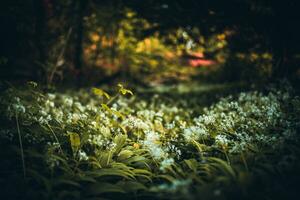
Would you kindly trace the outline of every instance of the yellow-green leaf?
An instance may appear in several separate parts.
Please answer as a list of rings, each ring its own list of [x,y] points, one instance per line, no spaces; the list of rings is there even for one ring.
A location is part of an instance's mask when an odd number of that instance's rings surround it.
[[[119,89],[119,93],[123,94],[121,95],[126,95],[127,93],[131,95],[133,95],[133,92],[132,91],[125,88],[124,87],[123,85],[119,83],[118,85]]]
[[[123,121],[125,118],[125,116],[119,112],[115,110],[110,110],[113,112],[111,113],[117,116],[117,117],[122,119]]]
[[[128,150],[122,150],[118,155],[117,161],[118,159],[118,161],[122,161],[131,157],[134,153],[132,151]]]
[[[69,138],[70,138],[70,142],[73,152],[75,152],[79,149],[81,142],[80,143],[80,138],[78,134],[73,132],[68,132]]]
[[[105,104],[101,104],[102,108],[111,113],[111,109]]]
[[[110,95],[108,93],[101,89],[97,88],[92,88],[93,93],[98,96],[102,96],[100,97],[104,96],[108,99],[110,99]]]
[[[118,118],[125,119],[125,116],[119,112],[115,110],[110,109],[106,104],[101,104],[102,108],[109,112],[109,113],[114,115],[118,117]]]
[[[127,135],[118,134],[120,135],[116,135],[114,139],[114,143],[116,144],[115,151],[116,153],[120,153],[119,152],[125,144],[126,143]]]

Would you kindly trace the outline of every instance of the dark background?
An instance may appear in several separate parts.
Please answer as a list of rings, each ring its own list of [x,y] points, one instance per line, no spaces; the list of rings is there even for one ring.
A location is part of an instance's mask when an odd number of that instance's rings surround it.
[[[87,62],[84,56],[84,48],[88,41],[89,31],[96,29],[96,25],[91,23],[91,18],[85,18],[94,15],[97,20],[102,21],[99,26],[102,32],[108,35],[112,35],[120,30],[120,22],[127,17],[128,10],[135,13],[135,18],[146,20],[152,26],[140,28],[139,22],[133,25],[131,38],[138,40],[153,36],[162,38],[177,29],[181,28],[187,31],[194,29],[201,30],[197,35],[189,34],[195,38],[202,36],[208,38],[214,34],[226,31],[232,33],[226,40],[228,44],[229,55],[216,77],[208,80],[219,81],[253,80],[258,71],[247,73],[255,65],[248,62],[248,66],[236,60],[234,56],[236,52],[242,53],[255,52],[259,55],[266,51],[272,55],[271,72],[267,77],[259,77],[258,80],[275,80],[283,78],[287,78],[297,83],[299,76],[300,40],[299,17],[299,1],[295,0],[280,1],[262,0],[157,0],[117,0],[109,1],[91,0],[87,1],[81,0],[68,1],[50,0],[4,0],[0,2],[1,37],[0,63],[1,71],[1,81],[18,82],[32,80],[44,83],[60,83],[65,83],[76,80],[80,85],[87,84],[85,79],[93,79],[88,84],[96,84],[101,81],[106,82],[117,77],[129,77],[133,80],[143,78],[149,74],[141,72],[130,73],[130,59],[124,58],[121,64],[128,63],[128,68],[124,67],[107,74],[105,68],[96,73],[93,63]],[[117,51],[118,45],[117,41],[110,50],[109,56],[103,53],[103,56],[121,58]],[[214,53],[207,52],[204,56],[209,59],[214,57]],[[91,74],[97,74],[96,78],[91,78]],[[106,12],[110,15],[102,14]]]

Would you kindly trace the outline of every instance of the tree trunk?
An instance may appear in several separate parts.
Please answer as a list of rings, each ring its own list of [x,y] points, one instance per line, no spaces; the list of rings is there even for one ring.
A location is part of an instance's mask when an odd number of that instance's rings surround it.
[[[85,0],[77,0],[77,2],[75,6],[75,21],[74,23],[76,28],[75,29],[75,44],[74,61],[74,65],[77,72],[78,87],[79,86],[82,84],[82,75],[83,55],[83,17],[85,4]]]
[[[38,57],[37,61],[38,63],[37,70],[35,70],[35,75],[34,75],[37,80],[40,79],[40,81],[45,81],[46,79],[46,74],[41,65],[42,65],[46,64],[47,56],[45,45],[44,41],[45,41],[46,20],[46,14],[45,9],[44,0],[34,0],[35,20],[35,41],[38,53]]]

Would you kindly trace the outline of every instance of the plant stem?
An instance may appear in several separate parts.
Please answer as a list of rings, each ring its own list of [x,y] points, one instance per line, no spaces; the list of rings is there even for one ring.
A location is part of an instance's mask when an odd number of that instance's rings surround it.
[[[61,146],[59,141],[56,135],[50,125],[47,123],[47,125],[54,137],[54,138],[58,144],[61,152],[62,154],[63,156],[64,154],[64,153]]]
[[[245,158],[243,151],[241,154],[241,158],[243,162],[247,172],[249,171],[248,165]]]
[[[112,102],[120,96],[119,92],[118,94],[111,98],[106,104],[107,105],[111,104]]]
[[[17,133],[18,131],[19,142],[21,154],[22,164],[23,170],[23,174],[25,180],[26,177],[26,171],[25,164],[24,153],[22,141],[20,129],[18,119],[18,115],[17,112],[15,118],[16,116]]]
[[[224,152],[224,153],[226,157],[227,162],[230,166],[231,163],[228,155],[225,149]]]

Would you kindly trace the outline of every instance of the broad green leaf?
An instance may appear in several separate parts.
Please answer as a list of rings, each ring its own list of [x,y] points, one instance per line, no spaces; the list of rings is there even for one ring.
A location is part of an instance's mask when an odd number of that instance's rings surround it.
[[[152,182],[152,178],[154,174],[151,172],[145,169],[134,169],[132,170],[136,177],[141,177],[149,181],[150,182]]]
[[[166,175],[160,175],[156,176],[156,178],[163,179],[169,181],[171,183],[172,183],[177,179],[169,175],[165,174]]]
[[[185,164],[193,171],[196,172],[197,170],[198,162],[194,159],[190,159],[188,160],[184,160]]]
[[[115,162],[111,164],[113,165],[112,166],[113,168],[122,170],[132,173],[131,170],[135,169],[134,168],[130,166],[127,165],[127,164],[119,162]]]
[[[77,152],[79,148],[81,143],[80,141],[80,137],[77,133],[73,132],[69,132],[68,130],[69,139],[70,137],[70,142],[73,152],[73,153]]]
[[[200,154],[201,156],[203,152],[202,145],[195,140],[192,140],[192,142],[196,147],[198,151]]]
[[[117,135],[116,135],[114,139],[114,143],[116,144],[115,151],[117,153],[119,153],[121,149],[122,149],[126,142],[127,136],[128,135],[124,135],[121,134]]]
[[[120,124],[118,124],[121,129],[125,135],[126,134],[127,134],[126,128]]]
[[[133,169],[133,172],[136,174],[145,174],[151,176],[153,175],[152,172],[149,171],[144,169]]]
[[[118,155],[117,161],[118,159],[118,161],[122,161],[131,157],[134,153],[132,151],[128,150],[122,150]]]
[[[78,176],[78,181],[83,182],[92,183],[96,183],[97,182],[94,178],[86,176],[80,176],[79,178]]]
[[[211,166],[216,167],[216,169],[218,169],[222,171],[226,174],[230,175],[232,178],[236,178],[236,174],[232,167],[226,162],[223,160],[215,157],[211,157],[207,159],[213,163],[210,163]]]
[[[109,166],[109,165],[112,161],[112,152],[110,151],[106,151],[108,152],[101,152],[100,156],[99,154],[99,160],[98,158],[100,166],[105,167]]]
[[[126,160],[126,163],[131,164],[137,162],[143,162],[147,159],[143,156],[135,156],[133,157],[132,157]]]

